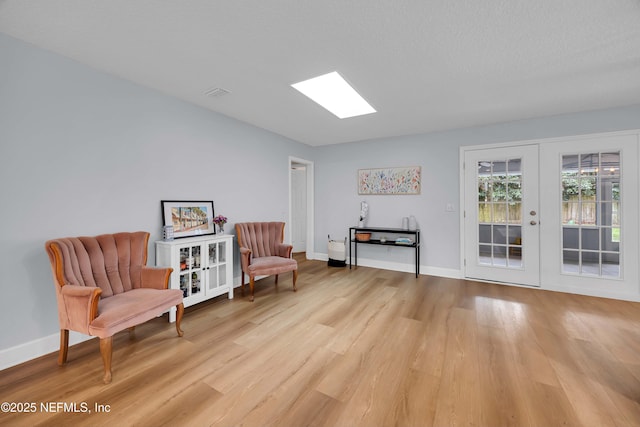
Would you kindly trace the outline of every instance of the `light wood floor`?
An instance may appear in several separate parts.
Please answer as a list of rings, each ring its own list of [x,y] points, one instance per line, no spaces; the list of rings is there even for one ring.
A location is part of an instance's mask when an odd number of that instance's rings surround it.
[[[102,364],[95,339],[70,348],[68,366],[57,367],[55,353],[0,373],[0,401],[47,402],[85,403],[92,413],[43,412],[39,405],[35,414],[0,414],[0,425],[147,426],[451,426],[640,426],[640,304],[512,287],[471,282],[365,268],[328,268],[324,262],[300,260],[299,292],[291,292],[291,275],[283,275],[277,289],[270,278],[259,281],[254,304],[236,294],[236,300],[217,299],[186,310],[183,326],[186,335],[178,339],[174,327],[161,317],[138,327],[132,337],[125,331],[114,339],[113,383],[102,385]],[[96,413],[94,404],[109,405],[109,413]]]

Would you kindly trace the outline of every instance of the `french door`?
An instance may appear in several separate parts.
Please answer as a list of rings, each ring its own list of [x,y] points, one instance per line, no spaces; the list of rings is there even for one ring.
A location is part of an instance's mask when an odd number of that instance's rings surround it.
[[[563,139],[509,147],[468,149],[464,153],[464,277],[533,286],[570,292],[620,298],[636,298],[640,294],[639,275],[639,215],[638,134],[607,134]]]
[[[541,165],[546,169],[541,178],[541,185],[545,190],[545,196],[541,201],[545,219],[541,229],[541,242],[545,249],[542,253],[542,281],[545,287],[573,292],[620,298],[639,295],[638,270],[639,239],[638,233],[638,135],[620,135],[594,136],[558,143],[542,144],[540,152]]]
[[[540,286],[539,261],[538,150],[537,144],[514,147],[465,151],[464,164],[465,204],[464,215],[465,250],[464,255],[465,277],[535,286]]]

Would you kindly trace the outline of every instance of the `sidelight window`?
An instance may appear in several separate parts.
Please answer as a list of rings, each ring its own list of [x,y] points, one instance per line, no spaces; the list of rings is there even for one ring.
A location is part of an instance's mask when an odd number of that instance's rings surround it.
[[[616,278],[620,278],[620,237],[621,233],[620,208],[621,198],[620,183],[621,171],[620,152],[601,152],[595,153],[567,154],[562,156],[561,190],[562,204],[562,273]]]

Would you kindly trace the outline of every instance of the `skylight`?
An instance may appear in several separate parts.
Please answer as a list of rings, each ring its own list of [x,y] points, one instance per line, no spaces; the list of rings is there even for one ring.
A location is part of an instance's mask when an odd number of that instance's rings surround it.
[[[338,72],[333,72],[297,83],[290,85],[341,119],[373,113],[377,111],[355,91],[342,77]]]

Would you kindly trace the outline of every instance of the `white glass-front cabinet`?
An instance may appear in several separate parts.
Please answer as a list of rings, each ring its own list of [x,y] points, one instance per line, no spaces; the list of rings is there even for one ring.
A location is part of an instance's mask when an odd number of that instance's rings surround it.
[[[168,241],[156,241],[156,266],[169,267],[173,268],[170,278],[169,289],[182,289],[184,306],[188,307],[211,298],[227,293],[230,300],[233,298],[233,235],[212,235]],[[175,322],[176,309],[172,308],[169,317],[170,322]]]

